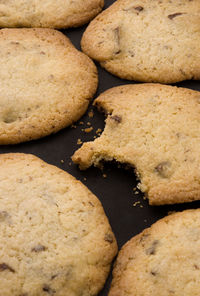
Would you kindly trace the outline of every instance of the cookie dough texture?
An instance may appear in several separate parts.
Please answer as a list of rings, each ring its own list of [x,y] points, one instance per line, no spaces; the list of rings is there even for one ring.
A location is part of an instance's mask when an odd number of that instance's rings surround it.
[[[118,0],[111,6],[91,22],[83,36],[82,43],[82,50],[94,59],[100,62],[101,66],[113,74],[125,79],[149,82],[171,83],[191,79],[200,79],[200,0],[162,0],[158,1],[150,0]]]
[[[58,28],[63,28],[74,27],[82,25],[86,23],[97,15],[102,9],[104,4],[104,0],[41,0],[43,1],[37,0],[0,0],[0,27],[35,27]]]
[[[96,295],[103,285],[110,269],[110,264],[117,251],[116,241],[102,207],[97,198],[80,182],[67,173],[46,163],[34,156],[21,154],[6,154],[0,156],[0,231],[1,235],[0,246],[0,294],[6,296],[44,296],[48,295],[63,296],[89,296]]]
[[[187,296],[199,296],[200,278],[200,209],[197,210],[189,210],[171,215],[157,222],[137,236],[132,238],[122,249],[119,254],[113,273],[113,279],[109,296],[152,296],[156,295],[163,296],[178,296],[182,295]]]
[[[66,36],[59,32],[51,29],[2,29],[0,32],[0,94],[0,144],[12,144],[39,138],[58,131],[79,119],[87,109],[90,99],[96,91],[98,80],[96,67],[88,57],[74,48],[74,47]]]
[[[187,202],[200,199],[200,153],[200,92],[182,88],[157,84],[138,84],[133,85],[126,85],[113,88],[101,94],[95,101],[95,105],[106,112],[107,116],[105,128],[101,136],[92,142],[84,143],[80,149],[76,151],[72,158],[75,163],[79,164],[81,169],[85,169],[92,165],[98,166],[102,160],[108,161],[115,160],[135,167],[138,176],[141,181],[140,188],[146,194],[149,199],[150,204],[169,204]]]

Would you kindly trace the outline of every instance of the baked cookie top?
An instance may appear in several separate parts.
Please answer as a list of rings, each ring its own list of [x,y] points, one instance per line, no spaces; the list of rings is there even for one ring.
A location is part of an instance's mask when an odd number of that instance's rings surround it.
[[[0,0],[0,27],[35,27],[58,28],[65,28],[78,26],[82,25],[86,23],[98,14],[102,9],[104,4],[104,0],[61,0],[27,0]]]
[[[126,85],[113,88],[101,94],[95,101],[95,105],[106,112],[107,116],[105,128],[101,136],[92,142],[84,143],[80,149],[76,151],[72,158],[75,163],[79,164],[81,169],[85,169],[92,165],[98,166],[102,160],[109,161],[114,159],[119,162],[129,164],[135,168],[138,176],[141,181],[140,188],[146,194],[149,199],[150,204],[169,204],[187,202],[200,199],[200,153],[200,92],[192,90],[157,84],[138,84],[133,85]]]
[[[157,295],[162,296],[199,296],[200,278],[200,209],[195,210],[189,210],[171,215],[160,220],[137,236],[132,238],[122,249],[119,254],[113,273],[113,279],[109,296],[140,296],[144,295],[151,296]]]
[[[90,100],[96,90],[98,81],[97,72],[95,65],[87,56],[75,49],[67,37],[63,34],[57,31],[50,29],[2,29],[0,32],[0,81],[1,85],[0,102],[0,144],[12,144],[39,138],[55,132],[71,124],[80,118],[86,110]]]
[[[33,296],[52,295],[65,296],[96,295],[103,286],[109,271],[111,262],[117,251],[116,241],[102,207],[97,198],[80,182],[67,173],[46,163],[34,156],[22,154],[0,154],[0,229],[1,236],[0,245],[0,294],[6,296]]]
[[[122,78],[133,80],[148,82],[173,83],[184,80],[193,79],[200,79],[200,0],[161,0],[157,1],[151,0],[119,0],[93,20],[84,33],[82,41],[82,48],[84,52],[97,61],[108,71]]]

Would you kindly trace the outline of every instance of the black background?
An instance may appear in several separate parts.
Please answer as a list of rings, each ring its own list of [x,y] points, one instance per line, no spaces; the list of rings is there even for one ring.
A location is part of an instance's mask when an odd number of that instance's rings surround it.
[[[168,214],[169,211],[179,211],[190,208],[195,208],[200,206],[200,202],[196,202],[169,206],[164,206],[154,207],[148,205],[148,201],[143,199],[143,193],[135,194],[133,189],[137,183],[133,170],[126,170],[122,168],[118,168],[118,165],[114,163],[105,164],[103,171],[96,168],[91,168],[85,171],[80,171],[77,166],[72,163],[71,157],[76,150],[81,146],[77,144],[77,140],[88,141],[93,140],[95,133],[98,128],[104,129],[104,116],[98,112],[90,105],[89,110],[94,110],[94,117],[90,119],[87,112],[76,124],[76,128],[69,127],[55,134],[42,139],[12,146],[0,146],[0,153],[15,152],[31,153],[39,157],[45,161],[58,167],[68,172],[84,183],[101,201],[117,239],[119,248],[133,236],[152,224],[157,220]],[[99,73],[99,86],[95,97],[107,89],[115,86],[134,82],[123,80],[113,76],[97,65]],[[76,48],[80,49],[80,40],[86,26],[80,28],[65,30],[61,31],[69,37]],[[200,81],[185,81],[176,85],[198,90],[200,91]],[[111,274],[104,288],[98,296],[106,296],[109,289],[111,278]],[[81,129],[89,127],[86,123],[90,121],[94,130],[90,133],[84,133]],[[114,2],[113,0],[105,0],[105,9]],[[84,125],[79,124],[82,121]],[[133,204],[139,201],[135,206]],[[103,177],[105,173],[107,177]]]

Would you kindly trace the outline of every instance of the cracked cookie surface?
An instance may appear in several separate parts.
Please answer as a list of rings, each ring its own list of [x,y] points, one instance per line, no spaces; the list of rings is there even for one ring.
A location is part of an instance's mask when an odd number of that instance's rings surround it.
[[[36,27],[55,28],[59,29],[63,28],[74,27],[82,25],[86,23],[97,15],[102,9],[104,4],[104,0],[41,0],[43,1],[37,0],[0,0],[0,27]]]
[[[113,74],[125,79],[147,82],[174,83],[180,81],[194,79],[200,80],[200,60],[199,56],[200,48],[200,0],[162,0],[158,1],[150,0],[134,0],[117,0],[114,4],[104,11],[91,22],[84,34],[82,40],[82,48],[85,53],[94,59],[100,62],[101,66]]]
[[[108,296],[128,296],[132,295],[137,296],[152,296],[156,295],[163,296],[198,296],[200,283],[200,261],[199,257],[200,249],[200,209],[195,210],[189,210],[171,215],[160,220],[144,231],[140,234],[134,237],[124,245],[118,256],[113,273],[113,279]]]
[[[136,84],[134,85],[126,85],[113,88],[103,93],[95,100],[95,104],[99,109],[103,109],[107,114],[105,129],[99,138],[92,142],[84,143],[81,148],[74,153],[72,160],[79,165],[81,169],[85,169],[92,165],[98,166],[102,160],[108,161],[115,160],[122,163],[128,164],[135,168],[140,181],[140,189],[146,194],[149,199],[150,204],[169,204],[187,202],[200,199],[200,173],[199,169],[200,163],[200,92],[182,88],[157,84]]]
[[[103,286],[109,271],[111,262],[117,251],[116,241],[100,202],[83,184],[64,171],[48,164],[33,155],[17,154],[0,154],[0,231],[1,235],[0,246],[0,294],[6,296],[41,296],[45,295],[72,296],[95,296]]]
[[[60,32],[50,29],[2,29],[0,32],[0,60],[1,64],[0,75],[1,90],[0,97],[0,144],[13,144],[39,138],[54,133],[78,120],[87,109],[89,102],[96,90],[98,81],[97,72],[95,65],[87,56],[75,49],[67,37]]]

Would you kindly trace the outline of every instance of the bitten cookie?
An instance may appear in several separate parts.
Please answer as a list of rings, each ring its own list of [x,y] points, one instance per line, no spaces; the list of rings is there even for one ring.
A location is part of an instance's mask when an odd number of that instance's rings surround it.
[[[0,81],[1,85],[0,92],[0,144],[12,144],[39,138],[58,131],[79,119],[87,109],[89,101],[95,92],[97,87],[98,80],[96,67],[88,57],[74,48],[74,47],[66,36],[59,32],[51,29],[4,29],[0,31]]]
[[[98,14],[102,9],[104,4],[104,0],[76,0],[72,1],[68,0],[41,0],[43,1],[35,0],[4,0],[0,2],[0,27],[35,27],[58,28],[63,28],[74,27],[82,25],[86,23]]]
[[[116,241],[102,207],[97,198],[80,182],[67,173],[46,163],[34,156],[22,154],[0,154],[0,232],[1,236],[0,245],[0,294],[6,296],[44,296],[48,295],[63,296],[95,296],[103,286],[109,271],[111,262],[117,251]]]
[[[196,210],[189,210],[171,215],[160,220],[144,231],[140,234],[134,237],[127,243],[124,246],[120,252],[113,272],[113,279],[109,296],[153,296],[157,295],[162,296],[198,296],[200,284],[200,209]]]
[[[109,161],[114,159],[119,162],[129,164],[135,168],[138,176],[141,181],[140,188],[146,194],[149,199],[150,204],[154,205],[187,202],[200,199],[200,152],[200,92],[182,88],[157,84],[136,84],[134,85],[127,85],[113,88],[100,95],[95,101],[95,105],[107,113],[106,126],[101,136],[92,142],[84,143],[80,149],[76,151],[72,158],[75,163],[79,164],[81,169],[85,169],[92,165],[98,166],[102,160]]]
[[[84,52],[97,61],[107,70],[113,74],[125,79],[149,82],[172,83],[189,79],[200,79],[200,0],[162,0],[158,1],[150,0],[118,0],[110,7],[99,15],[88,27],[83,35],[82,44],[82,48]]]

